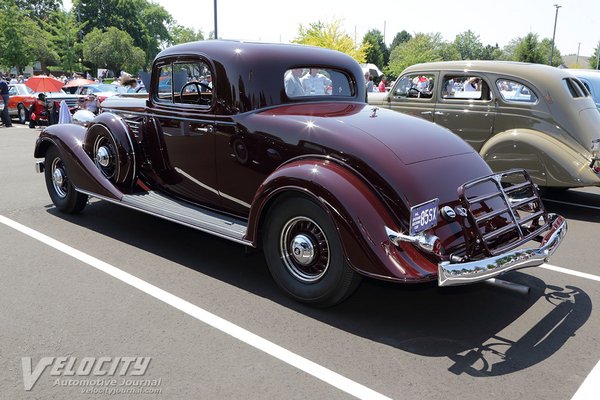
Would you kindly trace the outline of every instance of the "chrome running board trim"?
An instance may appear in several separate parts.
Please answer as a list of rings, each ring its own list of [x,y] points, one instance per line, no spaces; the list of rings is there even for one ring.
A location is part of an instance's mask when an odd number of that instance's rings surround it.
[[[222,238],[253,247],[253,243],[245,239],[248,223],[244,220],[223,214],[168,197],[156,191],[151,191],[138,194],[124,195],[120,201],[82,190],[77,190],[83,194],[136,210],[208,233]]]

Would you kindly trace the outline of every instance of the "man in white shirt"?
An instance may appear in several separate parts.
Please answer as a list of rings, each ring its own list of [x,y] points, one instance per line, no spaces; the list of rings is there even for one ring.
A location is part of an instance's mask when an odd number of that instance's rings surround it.
[[[327,93],[327,89],[331,86],[332,82],[329,78],[322,74],[318,73],[318,69],[314,68],[310,68],[310,72],[302,78],[302,86],[306,95],[323,95]]]

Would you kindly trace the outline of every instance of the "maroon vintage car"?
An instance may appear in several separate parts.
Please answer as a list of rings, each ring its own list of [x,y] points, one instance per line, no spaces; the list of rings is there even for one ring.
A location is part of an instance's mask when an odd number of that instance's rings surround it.
[[[104,112],[83,126],[72,124],[53,126],[42,131],[35,148],[38,170],[44,173],[50,196],[57,209],[72,213],[82,211],[89,196],[123,205],[264,251],[272,275],[280,287],[297,300],[320,306],[336,304],[351,294],[363,276],[402,283],[418,283],[436,280],[442,286],[480,282],[512,269],[540,265],[555,251],[567,229],[564,218],[546,212],[528,175],[522,169],[495,174],[467,143],[443,128],[422,120],[365,104],[365,86],[360,66],[351,57],[331,50],[295,45],[244,43],[229,41],[205,41],[179,45],[162,51],[154,61],[148,96],[136,98],[111,97],[103,103]]]

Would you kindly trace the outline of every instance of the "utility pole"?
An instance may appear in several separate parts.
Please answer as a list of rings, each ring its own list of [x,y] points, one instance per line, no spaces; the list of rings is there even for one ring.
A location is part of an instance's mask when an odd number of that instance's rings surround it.
[[[578,49],[576,59],[576,65],[579,66],[578,62],[580,50],[581,41],[580,43],[579,41],[578,45]]]
[[[597,57],[596,70],[600,69],[599,68],[600,54],[600,42],[599,40],[598,44],[596,52],[597,52]]]
[[[554,24],[554,28],[552,42],[551,53],[549,61],[549,65],[552,65],[553,54],[554,50],[555,40],[556,29],[558,12],[559,8],[563,7],[557,4],[552,5],[556,8],[555,19]]]
[[[215,40],[218,39],[218,35],[217,18],[217,0],[214,0],[214,38]]]

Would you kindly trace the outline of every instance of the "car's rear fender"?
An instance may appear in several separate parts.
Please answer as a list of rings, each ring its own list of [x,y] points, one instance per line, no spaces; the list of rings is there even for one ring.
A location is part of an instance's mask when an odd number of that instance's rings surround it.
[[[34,153],[34,157],[39,158],[45,157],[46,151],[52,146],[56,146],[60,153],[64,162],[71,182],[77,190],[100,195],[112,199],[120,200],[123,194],[105,177],[96,166],[94,162],[86,152],[82,145],[84,141],[87,129],[81,126],[73,124],[59,124],[50,126],[42,131],[36,143]]]
[[[590,167],[591,159],[551,136],[539,131],[528,129],[512,129],[495,135],[485,143],[479,153],[494,171],[501,171],[513,168],[523,168],[527,170],[534,182],[540,186],[555,187],[572,187],[595,186],[600,185],[600,178]]]
[[[399,246],[392,245],[386,233],[385,227],[398,230],[397,224],[385,204],[367,183],[349,168],[332,160],[313,158],[293,161],[279,168],[265,180],[255,195],[252,205],[246,238],[258,247],[259,232],[267,218],[272,205],[288,196],[304,196],[312,199],[323,207],[335,223],[345,252],[346,259],[353,268],[362,274],[392,281],[417,282],[433,280],[437,278],[437,265],[410,244],[404,242]]]

